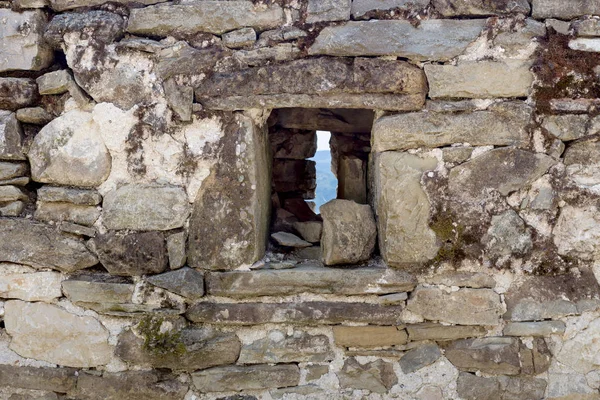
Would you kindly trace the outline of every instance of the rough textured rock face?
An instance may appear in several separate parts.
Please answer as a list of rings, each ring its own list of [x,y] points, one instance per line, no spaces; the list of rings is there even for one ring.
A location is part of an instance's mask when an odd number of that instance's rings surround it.
[[[350,200],[333,200],[323,205],[320,209],[323,220],[323,231],[321,240],[323,252],[323,260],[326,265],[345,264],[354,264],[369,259],[374,249],[376,240],[376,225],[370,206],[358,204]]]
[[[112,347],[108,343],[108,332],[99,321],[91,317],[81,317],[70,313],[58,307],[42,303],[28,303],[16,300],[5,303],[5,313],[4,320],[8,334],[12,336],[11,349],[24,357],[34,357],[48,362],[71,367],[93,367],[107,364],[110,360],[112,353]],[[21,317],[27,315],[26,319]]]
[[[47,20],[46,14],[41,10],[31,10],[18,13],[5,8],[0,11],[0,18],[2,29],[0,35],[0,48],[2,48],[2,53],[0,57],[0,72],[14,70],[40,70],[49,66],[53,60],[53,54],[51,50],[42,39],[42,34],[44,31]]]
[[[233,269],[242,264],[252,264],[262,256],[266,245],[267,217],[269,210],[269,169],[266,158],[266,149],[267,143],[264,131],[254,127],[250,118],[239,115],[228,115],[227,136],[217,145],[221,163],[213,169],[197,194],[190,221],[190,231],[188,253],[188,259],[191,267],[211,269]]]
[[[86,187],[97,187],[108,177],[111,167],[111,158],[99,132],[99,126],[95,124],[91,113],[74,110],[56,119],[41,130],[35,138],[28,155],[31,165],[32,179],[39,182]]]
[[[124,229],[141,230],[168,230],[182,227],[190,212],[187,196],[184,190],[178,187],[155,185],[128,185],[107,193],[104,200],[103,219],[106,228],[120,230]]]
[[[0,400],[254,400],[258,399],[599,400],[600,380],[600,228],[600,5],[590,0],[57,0],[0,0]],[[329,150],[324,151],[324,132],[330,132]]]
[[[428,221],[430,214],[430,205],[429,200],[420,183],[424,171],[436,169],[437,160],[430,158],[422,158],[418,156],[404,153],[386,152],[379,155],[375,161],[378,177],[375,198],[378,220],[379,242],[380,251],[388,264],[394,266],[400,266],[404,264],[424,262],[434,258],[439,248],[436,239],[435,233],[429,228]]]
[[[60,271],[71,272],[90,267],[96,264],[98,260],[85,246],[83,241],[57,231],[49,226],[24,220],[0,219],[0,238],[0,243],[2,261],[28,265],[38,268],[52,268]]]

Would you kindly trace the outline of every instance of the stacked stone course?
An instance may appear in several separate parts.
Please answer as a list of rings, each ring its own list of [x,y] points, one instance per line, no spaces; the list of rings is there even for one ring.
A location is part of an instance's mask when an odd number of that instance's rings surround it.
[[[600,3],[588,0],[111,0],[0,0],[0,400],[416,399],[600,400],[600,144]],[[314,218],[302,199],[313,195],[315,130],[332,131],[333,169],[340,179],[339,198],[323,206],[322,217]]]

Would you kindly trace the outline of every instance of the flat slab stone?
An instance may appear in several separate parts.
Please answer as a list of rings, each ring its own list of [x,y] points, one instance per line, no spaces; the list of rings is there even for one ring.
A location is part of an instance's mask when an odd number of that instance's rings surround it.
[[[570,20],[583,15],[596,15],[600,14],[600,3],[583,0],[573,0],[566,3],[561,0],[532,0],[532,11],[533,17],[537,19],[556,18],[566,20]]]
[[[383,268],[369,268],[339,269],[311,266],[307,265],[284,270],[266,270],[250,271],[214,272],[209,273],[207,277],[207,292],[213,296],[238,297],[273,296],[297,294],[306,292],[311,293],[349,295],[353,295],[373,293],[382,294],[410,291],[416,286],[416,279],[405,271]]]
[[[65,295],[75,304],[83,302],[114,303],[130,303],[133,295],[135,286],[133,282],[121,277],[117,277],[106,274],[92,274],[88,275],[80,275],[72,277],[62,282],[62,289]]]
[[[563,321],[542,321],[540,322],[512,322],[507,324],[503,331],[504,336],[536,336],[541,337],[550,336],[554,334],[562,335],[565,332],[566,326]]]
[[[37,268],[50,268],[65,272],[72,272],[92,266],[98,263],[97,259],[86,247],[82,241],[75,239],[69,235],[64,234],[49,226],[22,219],[0,219],[0,261],[30,265]]]
[[[39,97],[37,86],[35,80],[28,78],[12,78],[0,77],[0,109],[14,111],[20,108],[28,107],[34,104]]]
[[[220,98],[202,98],[201,102],[204,107],[208,109],[230,111],[243,110],[261,108],[270,109],[279,107],[286,108],[336,108],[340,107],[350,109],[374,109],[396,111],[412,111],[419,110],[423,107],[425,99],[423,94],[394,94],[367,93],[363,94],[326,94],[322,95],[300,94],[282,94],[226,97]]]
[[[516,13],[528,15],[531,10],[528,0],[519,0],[508,2],[489,2],[485,0],[434,0],[433,5],[436,11],[440,13],[445,17],[470,16],[488,16],[495,15],[516,14]]]
[[[372,151],[379,152],[394,150],[404,150],[423,147],[440,147],[458,143],[468,143],[474,146],[494,145],[499,146],[525,146],[529,141],[529,134],[527,127],[531,122],[532,109],[524,103],[516,102],[510,102],[491,107],[489,110],[467,112],[455,114],[428,111],[385,116],[375,121],[373,128],[373,142]]]
[[[397,325],[401,323],[401,314],[403,307],[399,306],[383,306],[375,304],[360,303],[322,302],[281,303],[198,303],[190,307],[185,316],[193,322],[232,325],[252,325],[268,323],[280,323],[318,325],[339,324],[347,322],[362,323],[367,323],[375,325]]]
[[[195,388],[202,393],[229,391],[254,390],[297,386],[300,379],[300,371],[297,365],[293,364],[281,364],[272,366],[267,365],[237,366],[217,367],[194,373],[192,373],[192,381]]]
[[[362,17],[366,14],[373,11],[382,11],[399,9],[400,10],[416,10],[424,8],[429,5],[429,0],[353,0],[351,10],[352,16],[356,19]]]
[[[12,338],[10,348],[21,356],[46,361],[64,366],[89,368],[107,364],[111,361],[113,349],[108,343],[109,332],[97,319],[87,316],[83,317],[72,314],[56,306],[43,303],[28,303],[16,300],[12,300],[5,303],[5,313],[4,320],[7,332]],[[22,317],[27,314],[27,318]]]
[[[30,107],[17,110],[16,115],[17,118],[20,122],[38,125],[44,125],[52,121],[54,116],[41,107]]]
[[[36,81],[38,88],[40,94],[45,95],[61,94],[69,91],[70,87],[73,83],[73,78],[67,70],[58,70],[51,72],[47,73],[37,78]]]
[[[51,48],[42,40],[42,34],[47,23],[47,14],[41,10],[30,10],[19,12],[15,12],[8,9],[0,9],[0,72],[15,70],[40,70],[49,66],[53,60],[53,53]]]
[[[459,339],[484,336],[488,330],[481,326],[465,326],[455,325],[451,326],[433,323],[422,323],[420,324],[410,324],[406,326],[409,337],[411,341],[422,341],[426,340],[441,341],[447,341]]]
[[[409,21],[391,20],[352,21],[341,25],[327,27],[320,32],[314,43],[309,49],[309,55],[358,56],[379,56],[386,55],[404,57],[413,60],[419,60],[446,61],[459,55],[479,36],[485,25],[485,20],[447,20],[438,19],[422,21],[416,28]]]
[[[27,163],[0,162],[0,180],[6,180],[19,177],[26,175],[28,168]]]
[[[98,219],[100,215],[100,211],[96,206],[77,205],[69,203],[41,202],[39,200],[36,204],[36,210],[34,214],[34,218],[41,221],[51,222],[61,222],[65,221],[87,226],[92,226]]]
[[[382,347],[397,346],[406,344],[408,340],[408,336],[405,330],[401,329],[401,326],[396,327],[378,326],[333,326],[333,333],[336,345],[346,347],[370,348],[375,347]]]
[[[531,89],[533,81],[533,74],[530,70],[531,62],[527,60],[509,60],[501,62],[483,61],[462,62],[457,65],[425,65],[424,69],[429,83],[429,97],[433,99],[438,98],[496,98],[527,97]]]
[[[150,347],[146,344],[144,335],[137,335],[131,330],[124,331],[120,334],[115,350],[115,354],[124,361],[131,365],[156,368],[166,368],[179,371],[193,371],[223,365],[235,363],[240,354],[241,343],[235,333],[221,333],[206,329],[187,328],[180,331],[172,332],[172,342],[169,342],[171,347],[161,348],[160,344],[156,347]]]
[[[11,387],[36,390],[45,390],[63,393],[69,392],[75,388],[77,380],[76,370],[69,368],[39,368],[23,366],[4,365],[0,365],[0,385],[3,387]]]
[[[171,186],[136,184],[129,184],[110,192],[104,197],[102,215],[104,225],[109,229],[119,230],[123,229],[142,230],[168,230],[182,227],[190,213],[190,207],[185,189],[179,187]]]
[[[449,293],[441,289],[435,288],[418,288],[412,293],[407,305],[407,310],[419,315],[423,316],[423,319],[461,325],[497,325],[502,311],[502,306],[499,295],[492,290],[488,289],[468,289],[464,288],[454,292]]]
[[[170,376],[157,371],[126,371],[128,372],[112,373],[104,372],[102,376],[85,373],[80,373],[77,383],[77,387],[73,394],[77,399],[88,400],[181,400],[185,395],[188,390],[188,385],[181,382],[174,376]]]
[[[65,202],[80,205],[98,205],[102,202],[102,197],[97,191],[93,190],[78,189],[62,187],[54,187],[45,185],[37,190],[37,200],[45,202]]]
[[[495,288],[496,283],[492,275],[486,273],[464,272],[446,272],[433,275],[429,277],[420,277],[421,281],[432,284],[437,285],[453,286],[475,288],[473,289],[484,288]]]
[[[289,335],[279,330],[274,330],[267,333],[267,337],[260,339],[248,344],[243,345],[239,358],[237,362],[241,364],[248,364],[306,362],[324,362],[333,360],[334,354],[331,349],[328,336],[322,335],[311,335],[306,332],[297,330]]]
[[[328,57],[297,60],[285,63],[247,69],[232,73],[216,73],[201,83],[196,89],[196,97],[206,108],[229,109],[261,108],[276,104],[276,108],[298,107],[315,108],[324,107],[351,108],[392,109],[399,107],[405,110],[412,109],[420,102],[421,106],[427,89],[424,75],[421,70],[403,61],[396,61],[358,58],[350,60]],[[309,69],[312,74],[306,75],[301,72]],[[399,104],[401,100],[406,101],[404,105]]]
[[[244,27],[252,27],[261,31],[278,27],[285,22],[283,10],[280,5],[274,4],[268,7],[255,5],[250,1],[230,1],[226,3],[219,1],[207,1],[187,0],[179,4],[170,3],[146,7],[132,10],[127,29],[129,33],[158,36],[166,36],[198,33],[203,32],[219,34]],[[180,17],[186,15],[185,20]]]
[[[271,238],[278,244],[282,246],[297,248],[304,248],[312,246],[312,244],[304,240],[293,234],[286,232],[278,232],[271,234]]]
[[[61,282],[63,278],[60,273],[52,272],[42,272],[19,274],[10,274],[4,275],[0,273],[0,298],[17,299],[34,302],[33,301],[51,302],[55,299],[62,297],[61,286]]]

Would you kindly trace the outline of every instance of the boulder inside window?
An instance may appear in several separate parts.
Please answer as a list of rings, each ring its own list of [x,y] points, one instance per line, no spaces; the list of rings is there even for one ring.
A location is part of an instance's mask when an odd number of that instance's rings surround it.
[[[272,155],[272,215],[270,229],[270,248],[272,252],[286,254],[300,260],[324,260],[321,243],[323,219],[319,213],[323,204],[333,199],[345,199],[361,205],[368,204],[367,172],[370,149],[370,135],[373,119],[373,112],[369,110],[323,109],[293,109],[275,109],[269,121],[269,137]],[[336,263],[355,263],[341,258]],[[344,209],[351,203],[344,203]],[[329,141],[329,149],[324,147]],[[329,140],[323,137],[331,136]]]

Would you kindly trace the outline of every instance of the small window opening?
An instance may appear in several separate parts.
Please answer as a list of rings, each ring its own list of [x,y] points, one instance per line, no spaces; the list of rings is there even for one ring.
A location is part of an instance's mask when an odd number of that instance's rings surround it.
[[[331,133],[326,131],[316,131],[317,141],[317,145],[315,155],[308,160],[315,161],[316,177],[316,185],[315,196],[313,201],[314,205],[314,211],[318,214],[321,206],[329,201],[338,197],[338,181],[336,175],[333,171],[332,158],[330,148]]]
[[[270,227],[270,251],[276,254],[289,255],[298,260],[321,260],[320,245],[322,222],[319,210],[322,205],[334,199],[347,199],[363,204],[368,203],[367,173],[368,159],[370,151],[370,135],[374,114],[372,110],[321,109],[281,109],[273,111],[269,120],[269,137],[272,159],[272,213]]]

